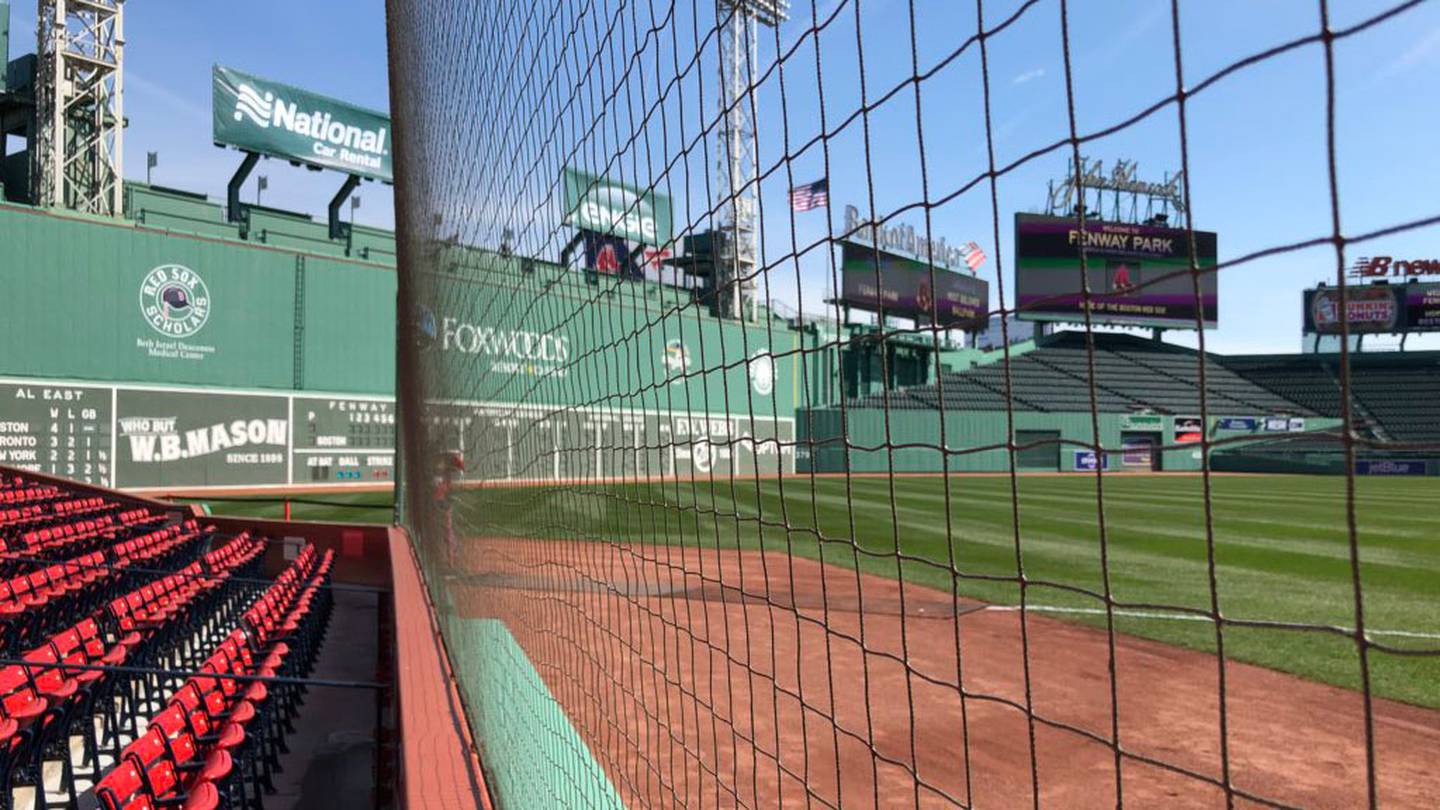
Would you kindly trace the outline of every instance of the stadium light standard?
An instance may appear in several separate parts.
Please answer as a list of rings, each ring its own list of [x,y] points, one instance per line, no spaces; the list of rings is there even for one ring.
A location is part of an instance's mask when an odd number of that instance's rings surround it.
[[[722,231],[728,236],[716,261],[715,280],[718,313],[723,317],[739,319],[756,317],[751,277],[756,264],[755,232],[758,204],[756,126],[751,114],[752,100],[744,97],[754,93],[752,76],[758,65],[756,23],[775,28],[788,18],[789,0],[716,0],[716,24],[720,49],[719,140],[715,169],[718,190],[724,195],[720,211]]]

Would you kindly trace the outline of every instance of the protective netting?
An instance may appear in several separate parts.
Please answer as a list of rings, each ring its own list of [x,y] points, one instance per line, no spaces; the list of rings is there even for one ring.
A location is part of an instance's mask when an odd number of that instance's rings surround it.
[[[1420,2],[1345,7],[1341,20],[1323,0],[1258,11],[1205,4],[799,0],[787,11],[775,3],[594,0],[390,1],[389,18],[400,250],[398,341],[401,517],[414,536],[489,779],[499,806],[1360,806],[1422,804],[1440,790],[1426,757],[1437,741],[1437,636],[1433,541],[1418,510],[1434,479],[1356,481],[1357,460],[1400,450],[1425,473],[1440,443],[1353,395],[1347,317],[1330,366],[1230,366],[1205,348],[1220,283],[1293,254],[1344,294],[1358,249],[1437,224],[1433,212],[1392,205],[1344,230],[1336,139],[1337,49],[1386,42],[1428,9]],[[1286,217],[1239,252],[1203,229],[1221,218],[1213,185],[1301,182],[1290,173],[1242,177],[1224,167],[1246,139],[1296,142],[1313,217]],[[1256,432],[1326,458],[1307,479],[1212,476],[1211,452],[1257,445]],[[1053,259],[1011,253],[1028,227],[1080,239],[1068,285],[1024,301],[1015,279]],[[1172,307],[1194,350],[1108,330],[1122,306]],[[1128,155],[1171,171],[1155,188],[1086,189],[1086,177]],[[1146,238],[1168,232],[1168,261],[1100,261],[1104,234]],[[902,253],[924,268],[907,303],[876,292]],[[1015,316],[1071,306],[1070,327],[1024,342]],[[991,353],[962,347],[967,304],[991,319]],[[864,316],[861,270],[888,312]],[[1112,476],[1104,470],[1188,471],[1178,476]],[[1425,386],[1433,364],[1395,372]],[[1129,162],[1109,179],[1139,182]]]

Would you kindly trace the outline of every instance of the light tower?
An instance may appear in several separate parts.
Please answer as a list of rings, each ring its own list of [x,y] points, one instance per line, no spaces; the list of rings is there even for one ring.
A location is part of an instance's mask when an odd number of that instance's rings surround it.
[[[725,202],[720,210],[722,238],[715,269],[717,315],[735,319],[754,318],[753,280],[748,280],[756,267],[757,153],[755,121],[752,115],[752,77],[757,65],[756,23],[774,27],[788,18],[789,0],[716,0],[717,33],[720,45],[719,145],[716,156],[716,182]]]
[[[123,0],[39,0],[37,14],[36,143],[32,146],[34,197],[40,206],[61,207],[104,216],[116,216],[122,212],[123,170]]]

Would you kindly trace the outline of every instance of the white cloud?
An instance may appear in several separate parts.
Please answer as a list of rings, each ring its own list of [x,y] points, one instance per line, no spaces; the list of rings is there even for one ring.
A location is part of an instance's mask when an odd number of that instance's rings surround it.
[[[127,68],[124,76],[127,92],[133,92],[139,95],[152,97],[176,111],[198,120],[208,120],[211,115],[211,109],[178,94],[163,85],[148,80]]]
[[[1019,74],[1012,79],[1012,85],[1018,85],[1023,84],[1046,75],[1046,70],[1043,68],[1035,68],[1023,72]]]
[[[1424,64],[1440,47],[1440,27],[1436,27],[1395,58],[1387,63],[1376,72],[1377,79],[1386,80],[1394,78]]]

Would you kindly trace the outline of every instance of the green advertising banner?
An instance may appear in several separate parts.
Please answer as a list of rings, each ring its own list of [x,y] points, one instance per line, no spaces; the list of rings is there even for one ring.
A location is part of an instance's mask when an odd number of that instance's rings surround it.
[[[566,213],[565,223],[579,229],[614,235],[652,246],[665,245],[672,240],[672,209],[669,197],[567,167],[563,174]]]
[[[217,65],[212,72],[213,141],[250,151],[386,182],[393,182],[390,119],[386,114]]]
[[[117,393],[115,413],[117,450],[116,471],[123,486],[192,486],[282,484],[288,480],[289,400],[284,396],[249,395],[120,388]]]

